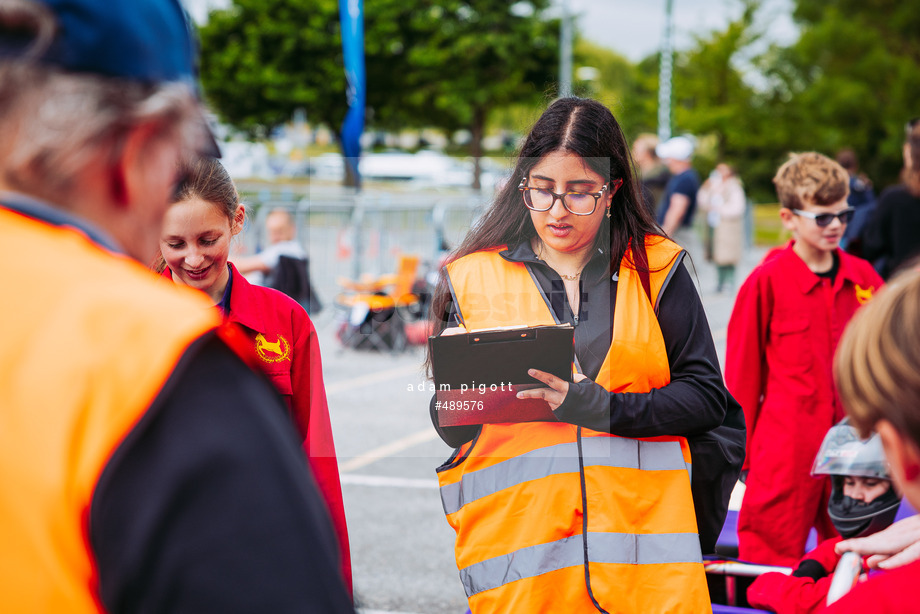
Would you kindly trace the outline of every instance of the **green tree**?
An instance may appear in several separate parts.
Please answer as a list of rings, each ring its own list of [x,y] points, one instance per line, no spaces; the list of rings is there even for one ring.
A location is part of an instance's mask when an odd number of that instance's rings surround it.
[[[753,90],[744,80],[742,74],[736,65],[742,52],[760,37],[753,27],[756,4],[751,0],[746,0],[741,17],[729,24],[724,31],[713,33],[707,37],[698,37],[696,49],[678,56],[675,67],[674,88],[675,95],[674,114],[676,132],[688,132],[698,135],[712,135],[715,141],[713,155],[717,159],[723,159],[730,153],[735,155],[749,137],[749,116]]]
[[[692,133],[699,141],[694,165],[702,172],[707,172],[719,161],[727,161],[733,164],[749,185],[768,185],[774,169],[772,157],[764,161],[761,150],[764,133],[769,131],[766,111],[761,108],[760,93],[746,80],[751,46],[759,40],[761,34],[755,23],[760,4],[755,0],[742,0],[740,15],[722,30],[695,37],[695,44],[691,49],[675,54],[672,103],[673,133]],[[659,55],[655,54],[644,59],[635,66],[629,84],[628,102],[623,117],[633,133],[657,131]]]
[[[778,125],[772,116],[774,91],[766,77],[757,72],[762,58],[752,57],[752,49],[763,36],[757,20],[767,17],[756,0],[741,0],[741,14],[722,30],[696,37],[696,44],[691,50],[678,54],[675,62],[674,95],[675,133],[693,133],[700,141],[694,165],[702,172],[707,172],[722,160],[732,164],[745,182],[748,195],[757,200],[773,201],[775,197],[771,179],[787,148],[787,127]]]
[[[697,38],[695,46],[675,57],[674,104],[675,132],[688,132],[699,136],[701,145],[696,164],[703,172],[719,158],[734,163],[747,184],[748,192],[757,200],[775,200],[771,177],[790,151],[816,150],[831,155],[843,147],[855,148],[864,168],[880,187],[895,182],[900,169],[904,120],[916,115],[916,102],[920,97],[920,73],[915,69],[920,61],[920,12],[909,3],[885,0],[866,4],[851,0],[798,0],[793,14],[801,33],[798,41],[785,47],[774,44],[754,58],[751,49],[761,35],[756,23],[770,18],[754,0],[741,0],[741,16],[720,31]],[[630,80],[621,119],[633,132],[656,129],[658,55],[654,55],[638,63]]]
[[[338,134],[347,109],[337,0],[236,0],[229,8],[211,12],[206,24],[200,28],[201,46],[201,79],[207,99],[223,121],[253,137],[264,138],[274,128],[288,121],[296,109],[305,108],[312,122],[324,124]]]
[[[917,101],[920,97],[920,75],[916,68],[920,60],[920,14],[915,3],[883,0],[868,3],[851,0],[797,0],[794,17],[801,29],[800,41],[787,49],[774,49],[769,66],[776,86],[770,104],[776,123],[783,125],[789,149],[815,149],[831,155],[840,148],[851,147],[859,154],[863,167],[879,185],[894,183],[901,165],[901,149],[904,121],[917,114]]]
[[[479,158],[482,154],[482,141],[490,114],[497,109],[515,104],[539,102],[556,79],[557,69],[559,23],[544,16],[549,0],[527,0],[515,3],[495,2],[491,0],[444,0],[426,9],[414,11],[412,17],[406,20],[403,37],[416,42],[405,50],[404,85],[378,112],[384,117],[398,112],[403,119],[407,109],[413,114],[410,121],[451,130],[466,126],[472,135],[470,153],[475,161],[473,188],[479,188]]]
[[[638,63],[633,66],[631,78],[626,82],[626,91],[624,95],[624,110],[621,122],[628,128],[630,137],[634,138],[641,133],[648,133],[657,134],[658,94],[659,80],[660,54],[656,53],[644,58]]]
[[[575,94],[593,98],[608,106],[624,129],[628,133],[634,122],[631,108],[642,101],[632,95],[636,89],[636,72],[632,63],[626,58],[618,53],[586,40],[577,39],[574,49],[574,63],[576,67],[573,88]],[[596,78],[589,82],[579,80],[579,70],[584,67],[593,68],[597,73]]]
[[[515,4],[478,0],[444,0],[433,5],[425,0],[377,0],[365,3],[365,57],[367,77],[368,125],[391,129],[428,126],[450,131],[466,126],[473,133],[471,153],[477,160],[476,185],[482,137],[491,111],[509,104],[537,101],[555,77],[558,23],[544,17],[550,0],[523,0]],[[236,0],[229,9],[212,12],[208,22],[202,29],[202,79],[209,101],[224,121],[255,136],[263,136],[290,118],[295,109],[304,107],[312,121],[324,124],[337,134],[346,111],[338,5],[336,0]]]

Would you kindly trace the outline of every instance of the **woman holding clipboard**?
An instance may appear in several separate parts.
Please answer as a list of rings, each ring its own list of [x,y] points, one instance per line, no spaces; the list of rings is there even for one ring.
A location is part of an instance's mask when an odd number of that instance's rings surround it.
[[[611,112],[597,101],[563,97],[548,107],[525,139],[510,181],[456,251],[432,300],[436,333],[450,334],[484,328],[570,324],[575,328],[575,375],[572,383],[538,370],[529,373],[546,387],[519,392],[517,397],[544,399],[557,421],[440,427],[433,407],[432,416],[441,438],[457,450],[438,470],[442,500],[448,521],[457,533],[455,556],[472,612],[705,612],[710,606],[690,485],[691,458],[686,436],[702,433],[722,425],[730,405],[703,306],[682,260],[686,252],[663,235],[643,203],[626,139]]]

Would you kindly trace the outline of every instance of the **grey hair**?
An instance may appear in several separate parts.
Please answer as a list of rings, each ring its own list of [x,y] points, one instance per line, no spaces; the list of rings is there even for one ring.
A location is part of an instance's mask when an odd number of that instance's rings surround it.
[[[60,204],[65,204],[67,194],[75,188],[80,177],[91,164],[114,163],[120,154],[124,140],[133,128],[144,123],[160,125],[163,138],[179,138],[191,149],[201,137],[202,124],[201,112],[193,91],[185,84],[152,85],[89,74],[71,73],[35,62],[49,42],[55,27],[53,15],[40,3],[20,0],[3,0],[0,5],[0,31],[13,31],[33,36],[31,46],[20,58],[0,58],[0,152],[0,180],[9,187]]]

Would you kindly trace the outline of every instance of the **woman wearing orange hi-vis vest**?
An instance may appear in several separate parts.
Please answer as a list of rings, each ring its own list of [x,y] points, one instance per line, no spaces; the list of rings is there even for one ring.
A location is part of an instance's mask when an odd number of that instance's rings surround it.
[[[460,576],[472,612],[542,612],[695,613],[711,611],[691,488],[692,455],[686,438],[713,430],[741,413],[724,387],[711,335],[697,292],[682,262],[685,251],[664,236],[642,203],[625,138],[611,112],[596,101],[563,97],[548,107],[525,140],[510,181],[455,253],[433,301],[432,313],[440,335],[501,326],[571,324],[574,328],[576,381],[570,383],[536,369],[528,373],[547,387],[518,392],[518,398],[544,398],[557,420],[441,427],[433,403],[431,416],[440,436],[457,450],[438,470],[442,502],[449,523],[457,533],[455,552]]]

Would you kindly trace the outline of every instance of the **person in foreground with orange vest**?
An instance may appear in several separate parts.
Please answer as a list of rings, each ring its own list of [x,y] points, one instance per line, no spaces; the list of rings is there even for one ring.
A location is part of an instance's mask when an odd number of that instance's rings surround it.
[[[224,321],[238,324],[245,332],[260,367],[283,397],[300,434],[304,449],[336,529],[346,586],[350,589],[352,582],[348,536],[337,461],[322,375],[320,351],[315,328],[303,307],[293,299],[274,289],[250,284],[228,260],[231,239],[243,229],[245,208],[228,173],[216,158],[202,156],[182,164],[180,175],[186,179],[177,187],[172,203],[165,216],[160,247],[161,257],[156,269],[177,284],[194,288],[204,293],[222,314]]]
[[[843,335],[834,359],[834,378],[847,414],[862,436],[877,431],[888,461],[892,478],[899,491],[915,509],[920,509],[920,345],[917,341],[920,336],[920,268],[906,270],[890,279],[871,302],[854,316]],[[877,614],[905,614],[917,611],[916,588],[920,582],[920,560],[889,570],[857,585],[826,609],[827,614],[866,612]],[[837,544],[838,554],[855,548],[852,540]],[[892,526],[889,531],[912,519],[904,519]]]
[[[548,107],[525,140],[510,182],[452,257],[433,299],[432,316],[443,334],[500,326],[569,323],[575,327],[576,382],[569,383],[537,370],[530,374],[547,386],[518,394],[545,399],[558,421],[440,427],[434,406],[431,417],[443,440],[458,449],[438,470],[442,501],[448,521],[457,533],[455,554],[472,612],[617,612],[621,613],[702,612],[711,611],[691,491],[691,459],[685,434],[703,433],[722,425],[730,406],[706,317],[678,245],[664,238],[642,201],[626,141],[615,118],[603,104],[587,99],[561,98]]]
[[[0,588],[4,610],[19,612],[355,612],[338,572],[336,546],[325,510],[281,400],[263,377],[246,366],[251,357],[241,330],[225,325],[201,294],[166,283],[145,268],[155,254],[179,159],[193,153],[218,154],[195,93],[195,53],[190,26],[178,0],[0,0],[0,266],[7,289],[0,303]]]

